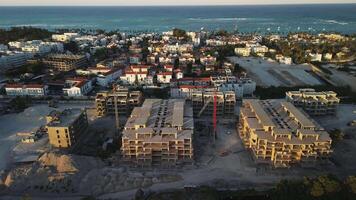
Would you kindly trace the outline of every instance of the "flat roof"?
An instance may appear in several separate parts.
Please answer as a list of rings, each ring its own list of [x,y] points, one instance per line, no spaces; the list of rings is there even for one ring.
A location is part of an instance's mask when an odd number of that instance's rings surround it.
[[[281,103],[283,107],[289,111],[295,118],[303,127],[315,127],[315,124],[304,114],[299,111],[292,103],[284,101],[281,102]]]

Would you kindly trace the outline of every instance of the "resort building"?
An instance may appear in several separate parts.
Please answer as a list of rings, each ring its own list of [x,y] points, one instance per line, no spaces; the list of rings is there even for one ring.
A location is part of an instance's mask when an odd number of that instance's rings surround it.
[[[194,125],[192,108],[184,100],[172,99],[167,100],[155,99],[147,99],[141,107],[135,107],[123,130],[121,153],[122,151],[123,160],[136,165],[137,166],[167,166],[171,167],[179,164],[192,163],[193,161],[193,139]]]
[[[337,98],[337,93],[331,91],[317,92],[313,89],[301,89],[298,91],[292,91],[286,92],[286,100],[290,102],[296,106],[296,107],[300,107],[304,109],[308,114],[313,115],[335,115],[336,113],[338,103],[339,104],[340,100],[341,99]]]
[[[48,115],[46,117],[47,124],[46,127],[49,138],[49,141],[52,146],[60,148],[68,148],[74,145],[78,140],[81,134],[85,132],[88,126],[88,122],[86,112],[80,109],[67,109],[61,112],[57,111],[53,111]]]
[[[98,92],[96,96],[96,101],[95,99],[96,107],[96,112],[98,116],[114,115],[115,113],[115,98],[117,102],[118,103],[116,103],[119,115],[123,115],[125,116],[129,115],[133,108],[142,104],[143,100],[143,96],[141,92],[139,91],[129,91],[128,89],[120,88],[119,90],[113,91]]]
[[[254,160],[258,163],[272,164],[275,167],[288,167],[294,164],[302,164],[302,165],[315,163],[316,160],[328,158],[331,152],[331,145],[332,141],[327,132],[323,129],[306,114],[299,110],[292,104],[284,100],[260,100],[251,99],[243,101],[243,105],[240,110],[239,129],[239,134],[245,147],[251,150]]]

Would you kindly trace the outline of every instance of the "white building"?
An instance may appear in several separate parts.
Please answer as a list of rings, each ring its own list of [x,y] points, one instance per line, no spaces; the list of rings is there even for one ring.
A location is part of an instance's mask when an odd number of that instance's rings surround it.
[[[31,58],[32,58],[33,55],[29,53],[20,52],[16,51],[5,51],[7,52],[0,53],[0,71],[8,70],[9,69],[19,67],[25,65],[28,59]]]
[[[322,54],[316,53],[317,54],[309,53],[309,56],[312,62],[314,61],[317,62],[321,62],[322,60]]]
[[[293,64],[292,63],[292,58],[290,57],[284,57],[283,55],[279,54],[277,56],[276,54],[276,59],[279,63],[289,65]]]
[[[6,94],[10,96],[44,96],[48,94],[48,86],[39,84],[26,84],[28,85],[22,84],[7,84],[5,87]]]
[[[62,43],[56,42],[48,42],[38,41],[34,40],[36,41],[30,41],[26,42],[22,45],[21,49],[23,52],[32,53],[33,55],[37,55],[36,54],[43,56],[42,55],[52,52],[61,53],[64,51],[64,47]]]
[[[1,44],[0,45],[0,52],[5,51],[9,50],[8,49],[7,45]]]
[[[332,60],[333,56],[333,54],[329,53],[325,53],[323,56],[324,60]]]
[[[97,79],[97,84],[104,87],[108,87],[119,78],[122,74],[122,70],[120,69],[114,69],[105,73],[99,74],[97,76],[96,81]]]
[[[174,71],[175,75],[175,79],[178,79],[176,80],[181,79],[184,77],[184,73],[179,69],[178,69]]]
[[[267,53],[269,51],[268,47],[264,46],[255,46],[253,47],[252,48],[252,52],[256,54],[265,53]]]
[[[204,65],[214,65],[216,63],[217,59],[218,58],[209,55],[207,56],[201,57],[200,60],[201,64]]]
[[[92,81],[90,80],[79,78],[75,78],[73,79],[67,79],[65,82],[65,88],[63,88],[63,92],[65,95],[73,97],[78,96],[84,96],[88,94],[92,89]]]
[[[72,41],[77,37],[80,35],[77,33],[65,33],[63,34],[56,34],[52,35],[52,40],[60,42],[67,42]]]
[[[241,56],[246,57],[250,56],[251,50],[251,48],[247,47],[243,48],[235,48],[235,54]]]
[[[157,82],[160,83],[166,84],[170,83],[170,82],[172,78],[172,74],[173,76],[172,72],[161,72],[157,74]]]

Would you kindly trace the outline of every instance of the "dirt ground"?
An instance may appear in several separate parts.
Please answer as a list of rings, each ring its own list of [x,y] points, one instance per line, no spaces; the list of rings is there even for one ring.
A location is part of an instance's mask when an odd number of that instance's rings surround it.
[[[318,79],[308,72],[312,68],[308,65],[290,65],[280,64],[274,61],[268,61],[261,58],[256,58],[250,57],[244,58],[234,57],[230,57],[231,62],[237,63],[242,67],[246,69],[249,77],[256,81],[257,85],[266,87],[273,86],[290,86],[313,85],[320,85],[323,83]]]
[[[5,169],[10,163],[13,157],[17,155],[24,154],[36,151],[37,147],[39,149],[43,148],[46,143],[41,140],[34,144],[20,144],[21,137],[15,135],[20,132],[26,133],[27,132],[31,132],[37,130],[40,126],[45,125],[45,116],[51,112],[55,108],[51,108],[46,105],[35,105],[28,108],[23,111],[24,112],[18,113],[8,114],[0,116],[0,128],[1,126],[0,135],[0,158],[2,158],[2,162],[0,162],[0,170]],[[85,105],[71,104],[60,104],[58,109],[62,110],[66,108],[80,108],[91,107],[94,105],[83,104]]]
[[[219,118],[217,130],[217,140],[212,136],[211,117],[204,117],[195,120],[197,125],[194,138],[196,162],[194,166],[187,166],[182,168],[172,169],[147,170],[133,169],[108,168],[96,169],[96,172],[88,173],[85,179],[83,179],[81,188],[85,191],[95,191],[94,194],[101,194],[98,198],[105,199],[111,198],[118,199],[132,199],[138,188],[144,186],[146,190],[159,191],[174,188],[184,188],[185,186],[206,185],[216,186],[221,188],[240,189],[245,189],[255,187],[270,187],[282,179],[296,179],[306,176],[314,176],[331,173],[343,177],[355,173],[356,169],[355,163],[356,161],[356,129],[347,126],[348,122],[356,118],[356,105],[339,105],[337,116],[318,117],[314,119],[327,130],[338,128],[344,131],[347,137],[342,141],[335,145],[329,164],[323,164],[310,168],[294,167],[287,169],[272,169],[268,167],[256,165],[253,161],[250,152],[246,150],[243,146],[236,130],[236,124],[237,118]],[[113,125],[114,121],[113,117],[106,117],[92,121],[91,126],[101,129],[109,130],[115,128]],[[172,180],[155,182],[152,177],[159,177],[163,174],[169,174],[169,177],[174,177]],[[146,174],[150,174],[152,183],[140,185],[137,181],[145,179]],[[97,180],[96,184],[90,187],[88,183]],[[120,177],[127,179],[128,183],[123,182]],[[121,175],[124,169],[126,176]],[[88,114],[94,117],[90,120],[96,119],[94,115]],[[80,197],[74,197],[71,199],[80,199]],[[128,173],[132,178],[127,177]],[[118,182],[122,186],[117,186]]]

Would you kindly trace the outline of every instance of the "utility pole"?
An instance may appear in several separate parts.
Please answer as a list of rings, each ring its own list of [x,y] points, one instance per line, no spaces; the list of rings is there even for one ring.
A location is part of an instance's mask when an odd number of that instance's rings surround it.
[[[116,90],[116,86],[114,83],[113,88],[114,100],[115,114],[116,126],[117,132],[118,134],[117,135],[119,139],[120,122],[118,110],[117,95],[115,94]]]

